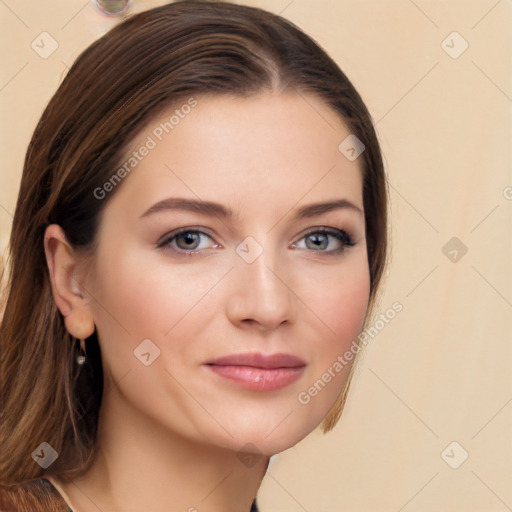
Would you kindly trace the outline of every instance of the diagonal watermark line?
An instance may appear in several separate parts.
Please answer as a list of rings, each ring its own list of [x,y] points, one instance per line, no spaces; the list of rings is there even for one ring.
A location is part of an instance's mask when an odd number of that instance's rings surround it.
[[[402,511],[414,498],[434,480],[434,478],[436,478],[439,473],[438,471],[437,473],[426,482],[410,499],[398,510],[398,512]]]
[[[401,96],[399,100],[377,121],[376,121],[375,125],[376,125],[382,121],[400,102],[414,89],[428,76],[439,63],[440,62],[436,62],[414,85],[405,93]]]
[[[475,266],[472,265],[472,269],[473,268],[475,272],[477,272],[484,281],[496,292],[507,304],[512,307],[512,303],[511,303],[498,291],[496,287],[495,287],[478,271]]]
[[[486,18],[489,13],[502,1],[500,0],[499,0],[480,18],[480,20],[470,29],[474,29],[482,20]]]
[[[336,164],[335,164],[321,177],[296,201],[294,205],[285,212],[283,216],[274,223],[267,232],[267,234],[278,224],[283,220],[290,211],[292,211],[295,206],[300,203],[300,202],[306,195],[310,193],[312,189],[325,178],[332,170],[332,169],[336,167]]]
[[[228,473],[228,475],[221,480],[217,486],[215,486],[213,490],[204,497],[201,501],[202,502],[203,502],[221,486],[224,482],[232,473],[232,471]],[[191,510],[190,508],[189,510]]]
[[[493,80],[473,61],[472,60],[473,65],[493,84],[508,100],[512,102],[512,98],[511,97],[507,95],[507,93],[500,88],[497,83]]]
[[[11,218],[13,218],[13,214],[8,210],[1,204],[0,203],[0,208],[4,210]]]
[[[286,287],[313,315],[335,336],[336,336],[336,334],[311,308],[292,290],[274,271],[267,265],[265,266],[283,283]]]
[[[167,374],[168,373],[170,377],[174,379],[177,384],[200,406],[225,432],[232,438],[234,438],[234,437],[216,418],[210,413],[206,407],[202,404],[183,386],[168,370],[164,368]]]
[[[294,3],[294,0],[291,0],[278,14],[279,16],[282,15],[283,12],[293,3]]]
[[[416,208],[394,187],[390,182],[389,185],[406,203],[422,218],[436,233],[440,233],[439,232],[431,222]]]
[[[83,9],[89,5],[89,1],[87,1],[69,20],[60,28],[63,29],[79,14]]]
[[[431,23],[437,28],[439,28],[437,24],[432,20],[432,18],[427,15],[413,0],[409,0],[409,2],[413,4]]]
[[[405,296],[407,297],[413,293],[431,274],[438,268],[438,265],[436,265],[426,276]]]
[[[112,386],[105,394],[106,397],[110,392],[116,388],[118,388],[119,383],[131,372],[131,369],[129,369],[122,377],[121,376],[117,382],[113,379],[111,373],[110,376],[110,381],[112,382]]]
[[[62,59],[61,61],[62,63],[65,67],[65,69],[63,69],[60,75],[59,82],[59,84],[61,84],[68,74],[70,69],[70,68]]]
[[[206,296],[211,290],[215,287],[225,278],[228,273],[232,271],[234,267],[231,267],[221,278],[204,293],[202,297],[198,299],[196,303],[191,307],[189,309],[166,333],[165,335],[166,337],[173,328],[180,322],[182,321],[185,316],[189,314],[191,310],[195,308]]]
[[[265,439],[269,437],[286,419],[295,411],[293,410],[292,410],[275,426],[265,437]]]
[[[0,3],[4,5],[26,28],[30,28],[29,27],[20,16],[17,15],[12,9],[12,8],[7,5],[4,0],[0,0]]]
[[[472,437],[471,439],[473,439],[488,425],[493,421],[510,402],[512,402],[512,398],[511,398],[482,426]]]
[[[308,512],[306,508],[286,489],[267,469],[266,475],[270,476],[283,491],[289,496],[306,512]]]
[[[374,370],[370,368],[368,368],[381,383],[400,401],[418,420],[437,438],[440,438],[425,421],[410,407],[384,382],[382,378],[378,376]]]
[[[8,81],[0,88],[0,92],[19,74],[29,63],[30,62],[26,62]]]
[[[104,510],[97,505],[91,498],[91,497],[82,490],[79,485],[77,485],[75,481],[71,481],[70,483],[90,502],[95,508],[97,510],[101,512],[104,512]]]
[[[487,485],[472,469],[472,472],[488,490],[505,506],[508,510],[512,512],[512,508],[496,494],[496,492]]]
[[[500,205],[496,205],[479,223],[469,232],[472,233],[496,210],[499,206]]]

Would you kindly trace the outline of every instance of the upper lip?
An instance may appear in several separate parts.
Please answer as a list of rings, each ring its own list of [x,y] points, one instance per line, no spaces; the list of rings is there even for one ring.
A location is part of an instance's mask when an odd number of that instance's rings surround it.
[[[304,361],[297,357],[290,354],[280,353],[266,355],[261,353],[251,352],[253,353],[243,353],[224,356],[208,361],[204,364],[211,365],[234,366],[246,366],[265,369],[286,368],[291,368],[302,367],[306,365]]]

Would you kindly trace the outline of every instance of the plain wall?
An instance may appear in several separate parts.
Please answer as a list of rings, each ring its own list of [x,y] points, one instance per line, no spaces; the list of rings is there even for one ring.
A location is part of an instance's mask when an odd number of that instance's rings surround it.
[[[512,6],[510,1],[357,0],[337,1],[290,0],[239,1],[284,15],[316,39],[332,56],[358,89],[374,118],[384,154],[390,185],[392,228],[392,259],[384,285],[386,289],[376,313],[385,313],[397,300],[404,308],[378,331],[364,350],[342,419],[332,433],[324,435],[317,431],[273,460],[258,497],[262,512],[420,512],[447,511],[460,512],[512,510],[512,255],[511,88]],[[0,250],[5,252],[28,141],[45,106],[79,52],[119,20],[101,15],[88,0],[7,0],[0,3],[3,64],[0,79],[0,104],[2,119],[0,187]],[[45,60],[30,47],[46,31],[58,42],[58,49]],[[136,0],[130,12],[143,10],[165,2]]]

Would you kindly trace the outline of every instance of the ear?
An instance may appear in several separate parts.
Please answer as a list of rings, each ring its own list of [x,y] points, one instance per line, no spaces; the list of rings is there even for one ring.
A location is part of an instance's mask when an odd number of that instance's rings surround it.
[[[61,227],[55,223],[46,227],[44,238],[44,246],[46,261],[48,266],[52,292],[55,302],[61,313],[66,319],[66,326],[70,334],[78,338],[84,339],[93,334],[94,330],[94,323],[92,313],[87,305],[86,291],[78,280],[80,276],[78,275],[79,261],[78,256],[67,239]]]

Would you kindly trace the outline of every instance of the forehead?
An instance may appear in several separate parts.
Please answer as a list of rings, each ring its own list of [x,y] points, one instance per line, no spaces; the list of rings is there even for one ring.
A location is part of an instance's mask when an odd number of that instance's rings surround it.
[[[179,195],[227,203],[235,210],[261,207],[261,200],[286,204],[296,203],[306,196],[312,200],[320,198],[347,196],[362,207],[362,180],[360,164],[362,158],[351,161],[340,151],[339,146],[351,133],[340,116],[315,96],[293,93],[265,93],[243,98],[225,95],[188,98],[155,116],[134,139],[127,150],[122,164],[126,170],[122,185],[112,199],[113,207],[130,204],[132,210],[137,211],[170,195]]]

